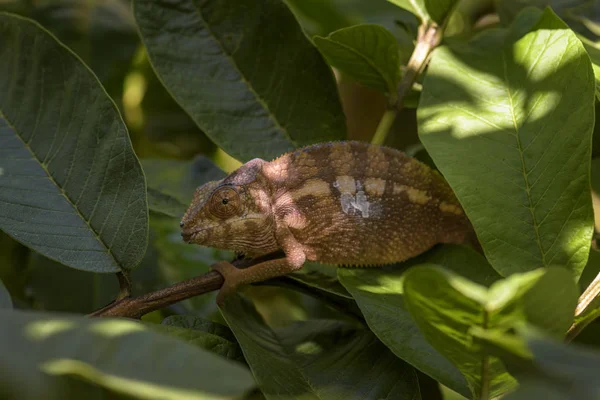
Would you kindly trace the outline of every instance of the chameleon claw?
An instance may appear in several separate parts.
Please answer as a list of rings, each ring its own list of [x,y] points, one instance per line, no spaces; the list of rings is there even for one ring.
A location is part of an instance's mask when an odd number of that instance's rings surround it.
[[[219,306],[223,306],[227,297],[231,294],[236,291],[240,284],[239,278],[240,270],[232,265],[231,263],[225,261],[221,261],[216,263],[211,266],[211,270],[214,270],[220,273],[224,277],[224,282],[217,296],[216,301]]]

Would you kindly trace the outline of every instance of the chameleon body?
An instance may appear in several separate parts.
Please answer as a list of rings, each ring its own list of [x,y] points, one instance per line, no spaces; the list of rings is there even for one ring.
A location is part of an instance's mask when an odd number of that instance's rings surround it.
[[[192,203],[181,221],[182,235],[186,242],[236,251],[253,258],[283,249],[286,257],[263,262],[246,269],[238,269],[226,261],[212,266],[224,276],[225,282],[216,301],[222,302],[227,294],[240,285],[264,280],[300,269],[306,260],[339,265],[374,266],[403,261],[420,254],[438,243],[462,243],[472,234],[472,228],[452,190],[438,172],[397,150],[359,142],[332,142],[305,147],[286,154],[270,162],[259,159],[251,160],[222,180],[207,183],[196,190]]]

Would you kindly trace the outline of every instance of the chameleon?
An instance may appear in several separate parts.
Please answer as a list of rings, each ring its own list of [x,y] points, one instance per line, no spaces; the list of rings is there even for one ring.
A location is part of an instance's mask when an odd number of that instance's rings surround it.
[[[473,233],[471,224],[450,186],[439,173],[425,164],[395,149],[356,141],[343,141],[310,145],[285,154],[269,162],[259,158],[251,159],[222,180],[209,182],[196,189],[191,203],[180,222],[183,240],[188,243],[234,251],[252,258],[282,250],[285,256],[240,270],[225,260],[211,266],[225,278],[217,298],[217,303],[223,304],[227,295],[242,285],[262,281],[298,270],[307,260],[340,266],[380,266],[404,261],[422,253],[439,243],[466,243]]]

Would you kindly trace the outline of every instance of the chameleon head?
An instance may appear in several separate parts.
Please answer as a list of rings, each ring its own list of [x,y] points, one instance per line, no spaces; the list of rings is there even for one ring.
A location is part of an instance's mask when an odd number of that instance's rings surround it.
[[[226,178],[220,181],[208,182],[196,190],[193,200],[181,221],[182,235],[184,241],[210,247],[232,250],[248,254],[262,253],[267,250],[273,251],[275,244],[274,238],[266,237],[267,233],[271,232],[272,218],[270,211],[270,202],[256,179],[256,173],[250,174],[246,164]],[[251,165],[254,170],[258,169],[260,165]]]

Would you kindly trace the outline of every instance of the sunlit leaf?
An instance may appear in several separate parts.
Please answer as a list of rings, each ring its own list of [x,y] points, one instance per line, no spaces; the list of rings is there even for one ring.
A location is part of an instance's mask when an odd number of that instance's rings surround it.
[[[440,48],[434,54],[425,79],[418,113],[420,138],[434,161],[454,190],[473,224],[488,260],[503,275],[531,270],[541,266],[560,265],[569,268],[578,278],[587,259],[593,226],[589,181],[591,135],[594,124],[594,76],[589,59],[579,40],[550,10],[546,10],[533,28],[522,37],[522,26],[516,24],[509,30],[493,30],[478,36],[467,44]]]
[[[91,271],[112,272],[135,267],[144,255],[147,242],[148,217],[144,176],[118,111],[93,74],[76,56],[37,24],[23,18],[0,13],[0,95],[0,228],[16,239],[48,257],[74,268]]]
[[[522,274],[515,274],[508,278],[496,282],[488,289],[472,282],[465,278],[435,266],[419,266],[408,271],[403,284],[407,308],[426,338],[437,350],[454,363],[466,377],[473,397],[477,397],[489,392],[491,397],[497,396],[514,387],[515,382],[498,359],[489,356],[472,337],[472,331],[477,328],[481,331],[496,329],[510,330],[518,322],[529,322],[561,338],[572,321],[577,298],[577,288],[569,272],[562,268],[540,269]]]

